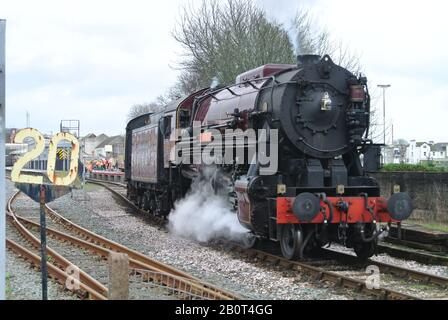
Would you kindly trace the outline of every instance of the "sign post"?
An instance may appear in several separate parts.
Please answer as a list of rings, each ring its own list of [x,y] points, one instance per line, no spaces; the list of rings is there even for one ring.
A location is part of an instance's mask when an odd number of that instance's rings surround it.
[[[6,134],[5,125],[5,33],[6,21],[1,19],[0,20],[0,300],[5,300],[5,281],[6,275],[5,271],[6,267],[5,252],[6,248],[5,241],[5,168],[5,138]]]
[[[16,187],[32,199],[40,204],[40,242],[41,264],[42,290],[42,299],[47,301],[48,297],[47,292],[48,271],[47,267],[46,224],[46,204],[71,191],[72,187],[81,187],[78,169],[83,167],[79,160],[79,154],[80,148],[78,140],[72,134],[63,132],[57,134],[52,137],[48,144],[48,153],[47,168],[43,170],[22,170],[28,163],[44,152],[46,143],[43,135],[35,129],[31,128],[25,128],[17,132],[14,139],[15,143],[23,143],[31,139],[34,140],[34,148],[26,153],[14,163],[11,173],[11,180],[16,183]],[[71,147],[69,168],[57,171],[56,168],[57,146],[63,141],[67,141]]]
[[[42,288],[42,300],[47,300],[48,295],[47,286],[48,277],[47,264],[46,238],[46,226],[45,203],[46,196],[45,191],[45,186],[40,184],[40,227],[41,249],[41,266]]]

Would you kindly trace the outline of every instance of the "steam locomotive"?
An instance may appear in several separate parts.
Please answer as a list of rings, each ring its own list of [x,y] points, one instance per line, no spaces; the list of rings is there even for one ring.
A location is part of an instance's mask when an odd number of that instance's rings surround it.
[[[235,84],[218,88],[206,88],[171,103],[160,112],[142,115],[130,121],[126,129],[125,177],[127,182],[128,195],[138,206],[152,214],[166,217],[173,208],[175,201],[185,196],[194,180],[201,176],[205,170],[212,171],[210,182],[214,191],[227,197],[231,203],[240,223],[248,230],[245,246],[254,246],[258,239],[269,239],[279,243],[283,255],[289,259],[299,259],[334,241],[353,249],[358,257],[364,259],[375,254],[378,238],[386,233],[390,223],[408,219],[413,209],[412,201],[408,195],[397,190],[389,199],[381,197],[378,183],[366,173],[362,160],[372,143],[368,138],[370,111],[370,98],[365,77],[355,75],[334,63],[329,56],[305,55],[298,57],[298,64],[268,64],[238,75]],[[278,163],[273,165],[264,161],[268,155]],[[250,154],[251,147],[256,149],[255,156]],[[219,133],[223,139],[216,139]]]

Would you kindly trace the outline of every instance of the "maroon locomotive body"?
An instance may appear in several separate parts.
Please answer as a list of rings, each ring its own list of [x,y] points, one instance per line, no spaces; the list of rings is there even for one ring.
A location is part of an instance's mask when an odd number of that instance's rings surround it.
[[[144,115],[130,121],[127,127],[125,171],[128,187],[128,194],[139,206],[153,214],[166,216],[170,213],[176,200],[182,198],[189,189],[192,181],[206,169],[213,172],[210,182],[216,192],[228,198],[241,224],[248,229],[246,245],[252,247],[260,237],[279,242],[284,256],[290,259],[301,258],[318,248],[333,242],[340,243],[354,250],[361,259],[374,255],[378,238],[386,233],[389,224],[407,219],[412,211],[412,202],[408,195],[395,188],[395,193],[388,199],[381,197],[379,185],[365,170],[361,159],[373,143],[368,139],[370,122],[370,99],[366,78],[354,75],[347,70],[333,63],[329,56],[299,56],[297,65],[265,65],[239,75],[235,84],[220,88],[206,88],[170,104],[162,112]],[[204,157],[203,152],[213,144],[213,152]],[[269,164],[262,162],[263,157],[273,159]],[[255,157],[248,151],[255,147]],[[212,160],[204,164],[204,159]]]

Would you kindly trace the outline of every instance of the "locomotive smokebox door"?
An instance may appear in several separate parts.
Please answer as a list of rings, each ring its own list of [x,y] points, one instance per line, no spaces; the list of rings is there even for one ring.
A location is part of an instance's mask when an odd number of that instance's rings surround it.
[[[357,102],[356,108],[350,100],[350,92],[349,88],[353,79],[358,80],[347,70],[334,64],[328,56],[321,57],[314,55],[298,56],[298,68],[285,71],[276,75],[275,79],[276,83],[289,83],[278,87],[273,84],[274,89],[262,93],[259,100],[261,104],[265,101],[272,101],[273,118],[279,119],[277,126],[296,148],[308,156],[320,159],[330,159],[346,153],[352,149],[358,142],[359,138],[366,129],[365,122],[362,118],[365,112],[364,101]],[[257,109],[262,110],[262,104]],[[267,82],[266,87],[272,84]],[[353,113],[347,118],[349,112]],[[364,89],[361,85],[360,90]]]

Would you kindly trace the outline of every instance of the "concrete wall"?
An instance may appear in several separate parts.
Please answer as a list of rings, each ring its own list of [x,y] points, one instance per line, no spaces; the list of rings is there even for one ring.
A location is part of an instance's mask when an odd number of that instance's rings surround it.
[[[377,179],[381,187],[381,192],[383,196],[390,196],[393,186],[396,184],[400,185],[402,191],[408,193],[414,201],[414,211],[411,217],[414,219],[426,222],[435,222],[448,223],[448,173],[405,172],[380,172],[369,174]]]

